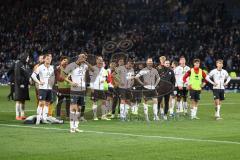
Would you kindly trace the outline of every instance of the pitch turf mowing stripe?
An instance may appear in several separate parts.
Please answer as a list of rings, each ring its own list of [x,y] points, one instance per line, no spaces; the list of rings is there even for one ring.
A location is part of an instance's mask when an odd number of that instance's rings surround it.
[[[231,144],[240,145],[240,142],[230,141],[211,140],[203,139],[185,138],[181,137],[177,137],[159,136],[141,135],[137,134],[121,133],[114,132],[110,132],[94,131],[84,130],[84,132],[88,133],[92,133],[106,135],[113,135],[126,136],[133,137],[150,138],[160,139],[175,140],[185,141],[200,142],[218,143],[227,144]],[[41,127],[33,126],[14,125],[7,124],[0,124],[0,126],[5,127],[11,127],[26,128],[37,129],[52,130],[65,131],[69,131],[68,129],[56,128]]]

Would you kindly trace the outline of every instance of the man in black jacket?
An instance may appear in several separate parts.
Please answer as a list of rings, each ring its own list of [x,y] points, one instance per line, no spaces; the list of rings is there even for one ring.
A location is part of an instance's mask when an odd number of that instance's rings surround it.
[[[14,76],[15,92],[16,110],[16,120],[23,120],[26,118],[25,115],[24,111],[25,107],[25,102],[26,100],[30,100],[29,95],[29,79],[30,77],[29,72],[30,74],[27,64],[29,60],[29,55],[27,54],[21,54],[19,57],[19,61],[18,59],[15,63],[14,70]]]
[[[170,62],[171,61],[167,60],[164,62],[164,66],[160,69],[158,69],[158,72],[160,76],[161,80],[161,81],[165,81],[169,82],[173,85],[175,85],[175,76],[173,71],[170,67]],[[170,94],[172,93],[169,93],[163,96],[160,96],[158,99],[158,104],[160,108],[160,104],[162,103],[162,99],[164,98],[164,115],[160,115],[165,119],[163,120],[167,120],[167,115],[169,108],[169,102]]]

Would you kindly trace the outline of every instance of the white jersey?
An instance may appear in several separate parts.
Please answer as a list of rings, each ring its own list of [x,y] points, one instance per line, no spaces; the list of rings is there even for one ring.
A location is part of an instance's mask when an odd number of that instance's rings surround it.
[[[39,89],[49,89],[51,90],[54,84],[55,80],[54,68],[51,64],[49,67],[47,67],[43,64],[42,63],[39,67],[38,66],[34,72],[37,75],[39,75],[40,81],[44,82],[44,84],[43,85],[39,85]]]
[[[108,73],[106,69],[103,67],[100,68],[96,66],[93,66],[94,71],[92,72],[90,72],[90,80],[91,78],[90,84],[90,88],[97,90],[104,90],[104,83],[106,83],[107,73]]]
[[[71,91],[85,91],[86,89],[86,71],[88,70],[88,66],[85,64],[83,64],[79,65],[74,62],[73,62],[69,64],[64,71],[67,74],[71,76],[72,82],[79,84],[75,87],[71,86]]]
[[[213,70],[212,69],[208,75],[207,74],[206,80],[210,82],[211,84],[215,84],[214,83],[218,85],[214,86],[213,85],[213,89],[225,89],[224,83],[227,83],[232,79],[230,77],[226,70],[222,69],[223,70],[213,69]],[[210,79],[211,77],[213,80],[213,81]],[[226,79],[226,82],[225,81]]]
[[[177,66],[174,71],[175,75],[176,82],[175,86],[178,87],[178,86],[185,87],[186,87],[186,84],[184,84],[183,79],[183,78],[186,72],[187,73],[190,69],[190,67],[186,66],[185,67],[179,66]]]

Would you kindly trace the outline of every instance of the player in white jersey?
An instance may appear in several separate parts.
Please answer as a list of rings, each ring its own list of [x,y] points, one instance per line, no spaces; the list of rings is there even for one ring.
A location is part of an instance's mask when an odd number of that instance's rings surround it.
[[[148,110],[148,105],[147,103],[149,99],[152,99],[153,103],[153,108],[154,120],[159,120],[159,118],[157,114],[158,112],[158,104],[156,88],[158,84],[160,81],[160,77],[157,70],[154,68],[153,67],[153,60],[152,58],[148,58],[146,62],[147,67],[143,68],[135,77],[138,81],[145,89],[143,90],[144,102],[143,104],[144,108],[144,113],[146,121],[149,121]],[[141,76],[143,79],[143,83],[140,79]]]
[[[94,120],[98,120],[97,115],[97,103],[100,99],[101,101],[102,116],[101,119],[104,120],[112,120],[107,118],[107,108],[106,104],[108,85],[106,80],[107,76],[107,71],[104,67],[104,62],[102,57],[100,56],[99,55],[96,59],[96,64],[97,65],[93,66],[94,71],[90,72],[90,80],[91,78],[90,85],[91,90],[92,88],[92,93],[93,107],[92,105],[93,113],[93,118]]]
[[[122,121],[125,121],[127,117],[128,112],[130,107],[130,101],[132,97],[131,93],[131,89],[134,83],[134,74],[133,63],[131,59],[128,59],[126,63],[126,65],[120,66],[116,69],[117,77],[118,75],[119,86],[118,90],[120,97],[120,117]]]
[[[44,64],[42,64],[38,67],[36,69],[33,73],[31,77],[39,86],[39,98],[38,96],[39,102],[37,110],[37,119],[36,124],[40,124],[40,120],[42,120],[43,123],[47,123],[46,119],[47,119],[49,107],[50,104],[52,99],[52,89],[55,82],[55,79],[54,68],[51,64],[52,58],[51,54],[48,54],[44,55]],[[36,77],[39,76],[39,79]]]
[[[190,69],[190,67],[186,66],[186,61],[185,57],[180,57],[179,62],[179,67],[178,65],[175,69],[175,75],[177,91],[177,106],[176,111],[177,113],[182,112],[184,112],[186,115],[188,110],[187,97],[188,93],[187,86],[188,85],[183,82],[183,77],[187,71],[188,72]]]
[[[65,79],[65,81],[69,82],[71,86],[70,91],[71,102],[70,109],[70,133],[78,132],[82,132],[83,131],[78,129],[80,113],[80,108],[85,105],[86,82],[86,71],[89,69],[93,71],[93,67],[86,61],[86,57],[85,53],[81,53],[78,57],[77,61],[69,64],[64,71],[67,76]]]
[[[231,79],[229,75],[226,70],[222,69],[223,65],[223,60],[220,59],[216,61],[216,64],[217,68],[212,70],[207,76],[206,79],[209,82],[213,85],[213,93],[215,105],[215,116],[216,120],[222,119],[221,118],[220,114],[221,102],[224,100],[225,96],[224,89],[225,91],[225,86],[227,86]],[[214,80],[211,80],[212,79]]]

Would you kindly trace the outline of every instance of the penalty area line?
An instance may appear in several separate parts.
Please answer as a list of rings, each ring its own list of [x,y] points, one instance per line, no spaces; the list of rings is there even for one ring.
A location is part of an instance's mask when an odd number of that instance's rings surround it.
[[[187,138],[179,137],[165,136],[161,136],[155,135],[157,136],[145,135],[136,134],[126,133],[110,132],[96,131],[85,130],[82,132],[88,133],[92,133],[104,135],[117,135],[122,136],[135,137],[155,139],[159,139],[174,140],[184,141],[201,142],[215,143],[226,144],[231,144],[240,145],[240,142],[232,141],[228,141],[222,140],[224,141],[218,140],[205,139]],[[0,126],[5,127],[25,128],[37,129],[50,130],[65,131],[69,131],[68,129],[58,128],[43,127],[33,126],[16,125],[6,124],[0,124]]]

